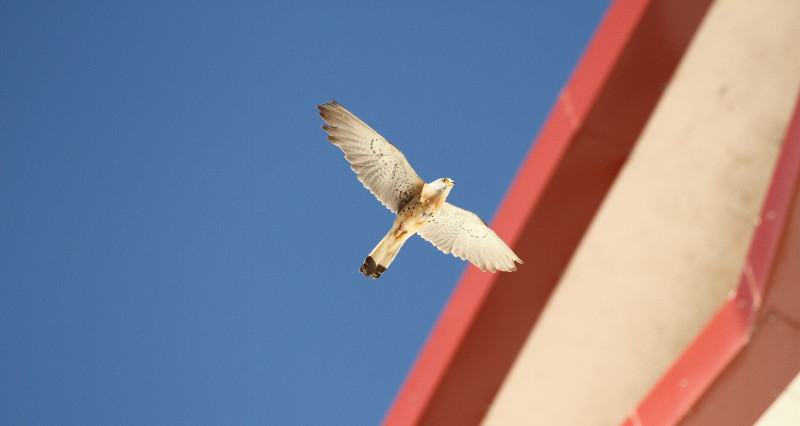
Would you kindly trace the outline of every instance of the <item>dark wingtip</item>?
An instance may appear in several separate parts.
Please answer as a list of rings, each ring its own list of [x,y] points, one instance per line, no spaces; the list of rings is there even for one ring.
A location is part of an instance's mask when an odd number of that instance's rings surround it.
[[[340,107],[340,105],[335,101],[331,100],[330,102],[324,103],[321,105],[317,105],[318,113],[327,123],[332,113],[330,110],[331,108]]]
[[[321,111],[325,110],[328,107],[336,107],[341,106],[335,100],[331,100],[331,101],[324,103],[321,105],[317,105],[318,110]]]
[[[378,279],[387,268],[382,265],[378,265],[371,256],[367,256],[364,263],[360,268],[360,272],[366,277],[370,277],[374,279]]]
[[[317,109],[318,109],[320,115],[324,117],[323,115],[328,107],[331,106],[330,103],[324,103],[321,105],[317,105]]]

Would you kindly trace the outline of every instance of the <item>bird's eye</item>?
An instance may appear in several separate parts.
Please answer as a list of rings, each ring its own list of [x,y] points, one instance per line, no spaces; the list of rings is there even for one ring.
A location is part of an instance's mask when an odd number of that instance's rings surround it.
[[[441,181],[446,183],[446,178],[442,178]]]

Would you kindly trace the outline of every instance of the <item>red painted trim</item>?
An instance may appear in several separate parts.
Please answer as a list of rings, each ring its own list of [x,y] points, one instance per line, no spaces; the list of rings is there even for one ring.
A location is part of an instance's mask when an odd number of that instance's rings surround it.
[[[516,273],[483,274],[473,267],[467,268],[383,422],[387,425],[438,424],[476,424],[482,419],[589,224],[655,106],[702,18],[711,0],[615,0],[611,5],[505,197],[493,222],[493,227],[524,261]]]
[[[789,382],[800,369],[800,357],[795,356],[794,365],[791,361],[780,364],[771,363],[766,359],[781,351],[792,353],[793,348],[800,348],[800,332],[795,333],[794,341],[787,340],[785,332],[777,341],[764,339],[759,341],[769,345],[769,350],[760,351],[750,340],[762,329],[755,327],[757,317],[764,318],[767,314],[759,311],[762,307],[782,313],[796,324],[797,318],[792,314],[800,311],[800,293],[791,290],[800,279],[796,278],[783,287],[770,281],[774,272],[773,267],[783,239],[792,229],[787,230],[786,223],[792,211],[792,203],[800,204],[800,130],[800,99],[787,132],[771,184],[737,289],[733,295],[722,307],[627,419],[623,425],[652,425],[675,424],[680,421],[704,424],[700,419],[713,419],[720,424],[731,424],[721,420],[725,416],[743,424],[749,424],[760,416],[774,397],[770,388],[761,391],[761,398],[744,398],[753,386],[741,384],[757,382],[771,372],[775,387]],[[715,405],[707,404],[698,410],[700,400],[713,400],[715,394],[725,394],[729,402],[748,400],[748,404]],[[764,294],[768,288],[775,287],[774,294]],[[800,217],[799,207],[795,206],[794,214]],[[736,371],[731,371],[730,366],[736,362]],[[781,308],[774,308],[779,304],[788,305]],[[727,376],[735,379],[720,380]]]

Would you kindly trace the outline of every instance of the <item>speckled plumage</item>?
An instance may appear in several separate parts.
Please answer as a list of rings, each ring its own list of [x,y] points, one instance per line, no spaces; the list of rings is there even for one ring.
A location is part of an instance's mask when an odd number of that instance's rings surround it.
[[[318,106],[320,115],[327,124],[321,127],[329,134],[327,139],[340,148],[361,182],[383,204],[397,215],[391,229],[365,260],[360,270],[365,276],[377,278],[385,271],[407,239],[415,233],[433,244],[442,251],[469,261],[484,271],[516,271],[516,263],[523,263],[504,242],[475,214],[452,205],[444,201],[455,182],[447,178],[438,179],[430,183],[423,182],[399,150],[362,121],[335,101]]]

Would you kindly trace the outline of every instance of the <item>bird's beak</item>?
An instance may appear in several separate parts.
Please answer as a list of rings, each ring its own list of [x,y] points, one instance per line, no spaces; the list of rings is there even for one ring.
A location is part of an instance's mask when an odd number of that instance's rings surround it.
[[[450,187],[454,186],[455,182],[453,180],[449,180],[448,182],[448,186],[452,186]]]

